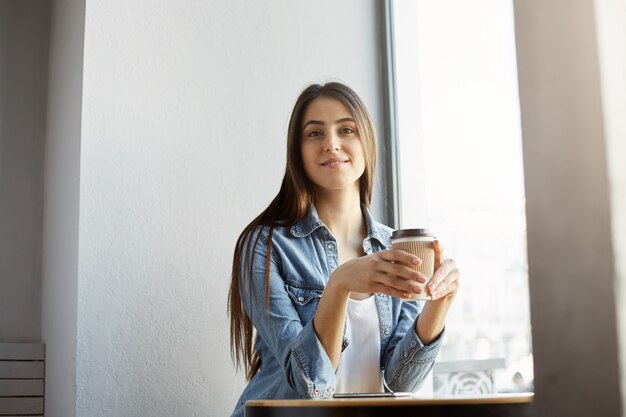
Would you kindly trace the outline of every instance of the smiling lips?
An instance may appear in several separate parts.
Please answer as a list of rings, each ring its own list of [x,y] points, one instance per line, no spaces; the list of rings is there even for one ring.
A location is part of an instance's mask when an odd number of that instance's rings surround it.
[[[330,168],[336,168],[344,165],[344,164],[349,162],[349,160],[348,159],[340,158],[331,158],[321,163],[322,166]]]

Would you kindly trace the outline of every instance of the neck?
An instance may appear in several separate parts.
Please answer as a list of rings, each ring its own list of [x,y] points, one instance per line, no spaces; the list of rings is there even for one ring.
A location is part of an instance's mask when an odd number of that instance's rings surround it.
[[[360,200],[360,192],[357,182],[356,186],[348,189],[334,190],[318,190],[317,197],[315,205],[320,218],[329,229],[335,238],[344,241],[355,241],[362,240],[366,234],[366,226],[361,209]]]

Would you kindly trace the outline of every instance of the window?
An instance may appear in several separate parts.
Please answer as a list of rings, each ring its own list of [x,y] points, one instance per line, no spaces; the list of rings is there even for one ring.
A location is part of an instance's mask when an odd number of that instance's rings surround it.
[[[456,260],[462,272],[462,287],[448,318],[446,339],[435,370],[435,394],[532,391],[533,376],[526,252],[526,230],[521,138],[515,50],[513,1],[482,0],[471,2],[460,0],[432,0],[398,1],[388,0],[386,4],[390,97],[390,119],[394,153],[393,184],[395,196],[394,226],[403,228],[430,227],[445,248],[446,255]],[[457,371],[484,371],[473,380],[445,386],[445,376],[437,380],[437,367],[448,376]]]

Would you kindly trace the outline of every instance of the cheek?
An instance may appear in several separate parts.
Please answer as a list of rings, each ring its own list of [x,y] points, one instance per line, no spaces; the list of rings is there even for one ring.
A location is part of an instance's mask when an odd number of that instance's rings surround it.
[[[310,163],[310,161],[312,157],[312,152],[309,146],[302,145],[301,150],[301,156],[303,163],[305,166]]]
[[[307,160],[306,159],[308,155],[309,157],[313,154],[313,150],[312,143],[309,142],[311,141],[307,141],[303,140],[300,144],[300,150],[303,160]]]
[[[311,176],[311,170],[315,163],[315,158],[313,150],[309,147],[303,145],[301,148],[301,156],[304,169],[305,172],[310,179]]]
[[[358,158],[360,165],[362,165],[364,169],[366,160],[365,155],[365,150],[362,144],[359,144],[358,149],[355,149],[355,154],[360,156]]]

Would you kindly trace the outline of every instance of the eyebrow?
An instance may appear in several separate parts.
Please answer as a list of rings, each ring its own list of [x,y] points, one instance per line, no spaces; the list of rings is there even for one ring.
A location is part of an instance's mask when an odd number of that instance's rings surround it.
[[[319,125],[324,125],[326,124],[322,121],[316,120],[309,120],[303,125],[303,129],[312,124]],[[349,117],[345,117],[347,118],[342,118],[335,121],[334,123],[337,124],[350,121],[351,122],[355,122],[353,118]]]

